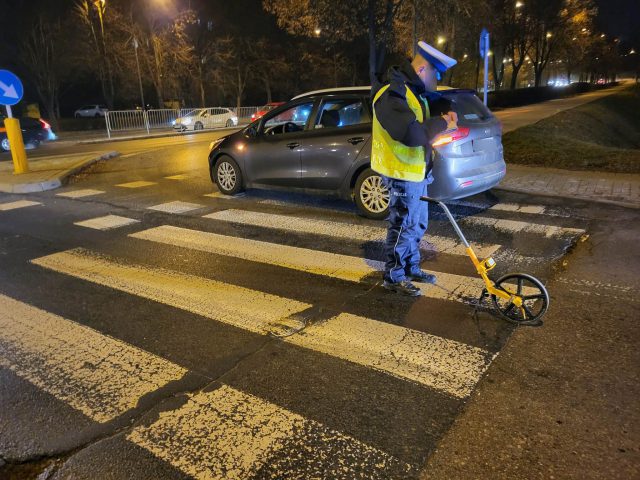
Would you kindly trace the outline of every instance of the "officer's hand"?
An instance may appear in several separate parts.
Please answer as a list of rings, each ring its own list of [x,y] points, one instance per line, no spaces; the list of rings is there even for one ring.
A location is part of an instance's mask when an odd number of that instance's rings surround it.
[[[457,129],[457,125],[458,119],[457,113],[452,111],[449,111],[449,112],[443,115],[443,117],[447,123],[447,130],[453,130]]]

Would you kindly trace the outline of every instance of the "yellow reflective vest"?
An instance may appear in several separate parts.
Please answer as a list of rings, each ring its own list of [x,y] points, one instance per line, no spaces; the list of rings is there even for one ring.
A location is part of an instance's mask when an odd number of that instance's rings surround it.
[[[375,111],[375,103],[390,85],[386,85],[378,91],[373,100],[373,126],[372,139],[371,168],[378,173],[385,176],[397,179],[418,182],[425,179],[426,169],[425,146],[413,147],[407,146],[398,141],[392,139],[377,119]],[[406,99],[409,107],[415,115],[418,122],[422,124],[425,120],[422,111],[420,101],[410,89],[406,86]],[[426,118],[429,118],[430,114],[428,103],[423,100],[426,112]]]

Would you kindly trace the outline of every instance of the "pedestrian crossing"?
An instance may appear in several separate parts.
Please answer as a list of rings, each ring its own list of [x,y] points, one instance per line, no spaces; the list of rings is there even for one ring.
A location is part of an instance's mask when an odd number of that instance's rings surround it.
[[[384,264],[378,259],[332,252],[331,244],[382,242],[386,234],[384,227],[367,221],[347,222],[334,217],[283,215],[282,205],[260,206],[256,212],[248,204],[207,213],[202,204],[178,201],[153,204],[147,208],[165,214],[156,224],[111,215],[74,222],[78,226],[107,230],[129,225],[127,232],[109,232],[111,240],[128,248],[135,241],[141,250],[178,251],[204,262],[217,257],[235,260],[258,276],[262,268],[274,268],[284,278],[292,271],[318,282],[337,281],[370,286],[372,294],[344,299],[350,302],[416,302],[376,318],[325,308],[316,301],[274,293],[257,279],[250,288],[228,280],[223,270],[190,273],[167,266],[163,259],[132,261],[106,250],[100,242],[31,258],[31,264],[45,272],[130,296],[137,302],[151,302],[250,334],[281,346],[357,367],[365,378],[370,375],[409,385],[461,408],[498,354],[496,350],[453,339],[406,322],[407,309],[416,308],[446,323],[470,320],[450,317],[440,305],[464,305],[478,297],[484,283],[474,274],[449,271],[447,260],[439,264],[438,285],[422,285],[423,297],[414,301],[392,296],[377,288]],[[433,445],[414,447],[424,450],[419,462],[399,452],[389,453],[356,429],[342,429],[284,402],[242,388],[223,379],[184,395],[184,401],[163,408],[125,430],[123,438],[188,476],[199,479],[308,478],[415,478]],[[109,423],[135,408],[143,397],[185,377],[190,369],[157,353],[83,325],[82,319],[55,314],[0,293],[0,365],[99,424]],[[511,204],[496,210],[515,217],[511,219],[474,216],[460,222],[560,242],[583,235],[584,229],[544,224],[545,210]],[[307,248],[290,245],[260,234],[262,230],[327,238],[323,247]],[[454,237],[431,235],[428,239],[437,252],[462,258],[465,249]],[[514,245],[486,242],[473,245],[481,258],[504,250],[519,255]],[[364,429],[368,414],[355,408],[347,414],[359,416]],[[402,396],[398,394],[399,415],[411,415],[412,410],[402,405]],[[537,215],[539,223],[518,220],[518,214]],[[241,234],[217,227],[235,225],[245,227]],[[315,365],[295,365],[301,376]]]

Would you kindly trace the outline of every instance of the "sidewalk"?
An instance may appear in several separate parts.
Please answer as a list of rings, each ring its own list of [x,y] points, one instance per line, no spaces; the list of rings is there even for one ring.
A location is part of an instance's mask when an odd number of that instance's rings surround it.
[[[580,199],[635,208],[640,208],[640,174],[627,174],[592,171],[573,171],[540,167],[536,167],[508,164],[506,176],[496,189],[521,193],[575,199]]]
[[[13,173],[13,165],[12,161],[0,162],[0,192],[9,193],[31,193],[49,190],[57,188],[64,184],[68,177],[78,172],[97,161],[114,157],[120,154],[115,151],[106,151],[88,154],[61,155],[39,158],[29,161],[30,172],[18,175]]]

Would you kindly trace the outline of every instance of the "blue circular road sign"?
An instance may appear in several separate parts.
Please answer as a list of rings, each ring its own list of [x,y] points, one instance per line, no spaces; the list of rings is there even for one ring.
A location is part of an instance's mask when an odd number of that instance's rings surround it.
[[[7,70],[0,70],[0,105],[15,105],[22,99],[24,92],[23,86],[19,78],[11,72]]]

